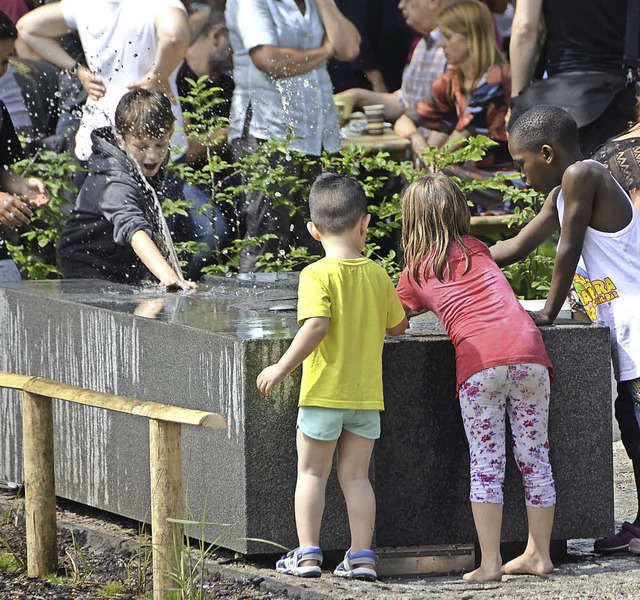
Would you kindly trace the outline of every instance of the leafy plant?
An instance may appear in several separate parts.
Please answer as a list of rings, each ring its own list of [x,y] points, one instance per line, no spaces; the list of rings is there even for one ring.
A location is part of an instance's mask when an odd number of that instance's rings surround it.
[[[219,546],[205,541],[206,511],[206,499],[203,509],[203,516],[201,521],[195,521],[189,518],[183,519],[169,519],[170,522],[177,523],[183,526],[185,544],[175,545],[175,559],[176,569],[169,575],[178,587],[173,593],[173,597],[180,600],[204,600],[207,596],[207,577],[206,562]],[[199,530],[199,536],[194,549],[190,534],[192,526],[197,526]],[[225,528],[230,525],[220,525]]]
[[[72,539],[72,549],[65,549],[65,554],[69,560],[70,566],[66,571],[66,579],[68,584],[73,587],[84,585],[88,581],[90,581],[93,575],[93,570],[86,554],[83,550],[72,529],[71,533]]]
[[[522,260],[502,269],[513,290],[520,299],[534,299],[545,298],[549,292],[555,256],[555,251],[557,240],[553,238],[543,244]],[[506,197],[515,199],[514,214],[507,216],[507,225],[516,232],[532,220],[539,210],[544,200],[544,196],[532,189],[518,191],[517,195],[510,190],[505,190]]]
[[[25,273],[29,279],[45,279],[58,277],[60,273],[56,265],[55,256],[57,243],[69,213],[71,203],[68,197],[75,195],[77,188],[74,182],[75,177],[82,169],[73,156],[67,153],[58,153],[51,151],[37,152],[34,157],[17,162],[12,166],[16,172],[25,177],[38,177],[45,183],[51,193],[51,198],[47,205],[34,209],[34,216],[30,225],[22,229],[18,238],[7,244],[9,252],[21,271]]]
[[[4,571],[5,572],[12,573],[17,571],[23,568],[16,559],[15,554],[8,552],[0,552],[0,572]]]
[[[228,162],[219,153],[221,138],[219,134],[228,123],[227,119],[216,115],[212,108],[221,101],[217,96],[218,90],[207,88],[205,76],[191,82],[193,88],[185,98],[191,108],[185,112],[187,137],[199,140],[206,150],[206,165],[197,169],[185,164],[171,165],[182,179],[205,190],[213,203],[223,208],[233,234],[241,230],[240,204],[246,195],[254,191],[262,192],[275,206],[283,207],[293,216],[300,208],[290,199],[295,195],[307,198],[313,175],[318,169],[317,162],[292,148],[293,136],[268,140],[253,153],[236,162]],[[402,218],[400,200],[400,188],[426,173],[450,169],[468,162],[480,160],[495,143],[486,136],[476,136],[437,148],[427,148],[422,152],[423,170],[414,169],[410,163],[392,160],[388,152],[377,152],[352,144],[335,154],[325,153],[319,158],[321,169],[358,178],[370,202],[369,209],[372,215],[365,255],[382,264],[394,279],[400,274],[402,261],[399,239]],[[8,246],[20,268],[33,280],[59,276],[54,252],[67,212],[66,190],[73,190],[72,178],[79,168],[71,156],[44,152],[33,159],[17,165],[18,172],[40,176],[51,189],[53,198],[49,205],[38,210],[34,226],[22,233],[19,242]],[[508,175],[499,173],[487,179],[469,179],[451,175],[465,193],[477,190],[494,190],[516,206],[514,216],[507,218],[514,232],[531,218],[540,202],[536,192],[515,188]],[[271,235],[244,239],[237,235],[223,246],[213,250],[194,242],[177,243],[182,261],[196,253],[207,253],[207,266],[202,269],[203,274],[230,275],[238,272],[242,251],[276,238]],[[520,297],[540,297],[548,290],[553,253],[546,248],[534,253],[522,262],[503,271]],[[258,266],[270,272],[297,270],[318,258],[302,247],[280,247],[260,257]],[[185,200],[167,200],[162,204],[165,216],[186,215],[191,205]]]
[[[112,597],[117,596],[121,594],[126,590],[126,586],[122,582],[116,581],[111,581],[104,585],[100,593],[106,597]]]
[[[26,569],[27,565],[26,536],[26,531],[23,519],[24,511],[22,498],[17,493],[8,506],[0,505],[0,570],[5,570],[10,572]]]
[[[152,562],[152,545],[148,535],[143,524],[140,524],[134,541],[133,549],[129,557],[122,562],[126,573],[126,581],[136,595],[143,595],[147,593],[149,581],[149,573]]]

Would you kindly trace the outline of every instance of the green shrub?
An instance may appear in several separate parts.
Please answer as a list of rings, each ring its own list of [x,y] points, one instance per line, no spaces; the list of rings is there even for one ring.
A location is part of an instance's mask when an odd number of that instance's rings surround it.
[[[238,162],[227,162],[216,153],[221,140],[208,134],[228,125],[226,119],[210,115],[209,109],[220,101],[216,96],[216,90],[206,90],[205,77],[192,82],[193,89],[187,98],[194,109],[184,115],[192,122],[185,127],[189,137],[198,137],[206,148],[208,162],[201,170],[182,164],[172,166],[184,180],[207,191],[212,202],[225,207],[236,231],[240,220],[238,199],[252,191],[261,191],[276,205],[285,206],[292,215],[299,209],[290,199],[292,194],[307,197],[311,182],[307,176],[316,166],[307,156],[291,148],[292,137],[268,140],[253,154]],[[372,217],[365,254],[383,265],[395,280],[402,269],[400,241],[401,214],[400,191],[403,186],[424,174],[424,170],[413,169],[411,163],[394,161],[387,152],[373,152],[352,143],[334,155],[326,153],[320,158],[322,169],[355,177],[362,183],[365,193],[372,201],[369,207]],[[18,242],[8,246],[20,269],[32,280],[60,276],[55,261],[55,248],[69,210],[64,191],[73,191],[73,178],[80,167],[70,155],[45,152],[30,160],[16,164],[17,172],[40,177],[51,189],[52,199],[48,205],[37,210],[33,225],[22,233]],[[544,297],[549,288],[554,251],[548,246],[537,251],[523,261],[504,270],[517,295],[523,298]],[[452,177],[464,192],[480,189],[496,189],[516,205],[515,214],[508,219],[514,233],[534,216],[540,201],[538,194],[530,190],[520,190],[511,185],[508,176],[499,173],[487,180],[464,180]],[[478,136],[439,148],[428,148],[423,153],[425,168],[431,172],[482,158],[494,142],[485,136]],[[264,243],[271,235],[253,239],[234,239],[226,246],[213,251],[193,242],[176,244],[183,259],[196,252],[209,251],[209,264],[203,270],[204,274],[229,275],[237,272],[241,254],[245,247]],[[310,254],[306,248],[288,247],[262,256],[259,265],[267,271],[275,272],[299,269],[318,258]],[[167,200],[163,204],[164,216],[187,215],[188,202]],[[297,165],[302,177],[290,175],[289,164]]]

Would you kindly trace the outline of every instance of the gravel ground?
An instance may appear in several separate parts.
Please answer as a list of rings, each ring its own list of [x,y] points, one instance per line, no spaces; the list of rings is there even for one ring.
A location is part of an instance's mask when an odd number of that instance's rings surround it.
[[[306,600],[410,600],[414,599],[459,600],[520,599],[525,600],[552,599],[609,600],[640,597],[640,557],[625,553],[609,556],[600,556],[592,552],[593,540],[570,540],[567,559],[557,564],[553,573],[545,577],[514,576],[504,577],[502,583],[464,583],[458,575],[395,579],[387,579],[372,584],[342,580],[331,577],[329,570],[318,580],[301,580],[276,574],[270,564],[246,561],[231,554],[217,554],[209,564],[210,580],[205,583],[206,598],[262,599],[300,598]],[[61,599],[92,600],[105,597],[104,590],[108,582],[120,581],[126,586],[111,598],[126,600],[145,597],[141,583],[145,571],[149,582],[149,573],[140,559],[144,546],[140,542],[141,538],[132,527],[102,514],[92,514],[65,506],[59,512],[60,532],[59,536],[60,562],[68,577],[57,584],[27,578],[25,574],[0,572],[0,600],[38,599]],[[619,441],[614,446],[615,476],[615,507],[617,527],[625,520],[633,519],[637,508],[631,466]],[[10,535],[12,527],[5,522],[0,531],[0,543]],[[0,498],[6,507],[8,495]]]

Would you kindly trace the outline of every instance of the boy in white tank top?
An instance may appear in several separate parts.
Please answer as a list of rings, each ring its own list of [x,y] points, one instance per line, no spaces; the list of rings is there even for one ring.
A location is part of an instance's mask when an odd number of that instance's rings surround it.
[[[583,160],[579,145],[577,125],[571,116],[559,107],[540,105],[524,113],[510,129],[509,150],[525,181],[533,188],[549,195],[538,215],[513,238],[492,247],[491,252],[498,265],[504,266],[522,259],[559,229],[561,233],[550,289],[544,308],[530,315],[538,325],[550,325],[556,318],[573,282],[592,320],[610,328],[613,365],[618,387],[615,410],[624,446],[633,463],[639,510],[633,523],[625,522],[619,532],[611,538],[595,540],[594,549],[606,553],[629,550],[640,555],[640,312],[638,308],[640,301],[640,217],[634,209],[631,200],[603,165],[592,160]],[[584,268],[577,266],[582,256]]]

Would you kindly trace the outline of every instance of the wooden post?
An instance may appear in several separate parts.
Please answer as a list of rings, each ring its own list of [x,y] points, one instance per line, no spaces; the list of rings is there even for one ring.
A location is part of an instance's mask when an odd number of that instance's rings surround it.
[[[181,424],[150,419],[150,468],[151,490],[151,510],[154,600],[164,600],[171,589],[177,588],[177,583],[169,575],[175,572],[183,547],[183,528],[181,524],[168,522],[168,518],[183,519],[182,463],[181,456]]]
[[[28,576],[43,578],[57,570],[56,509],[54,462],[53,411],[51,398],[23,391],[22,409],[23,421],[23,438],[27,560]]]

